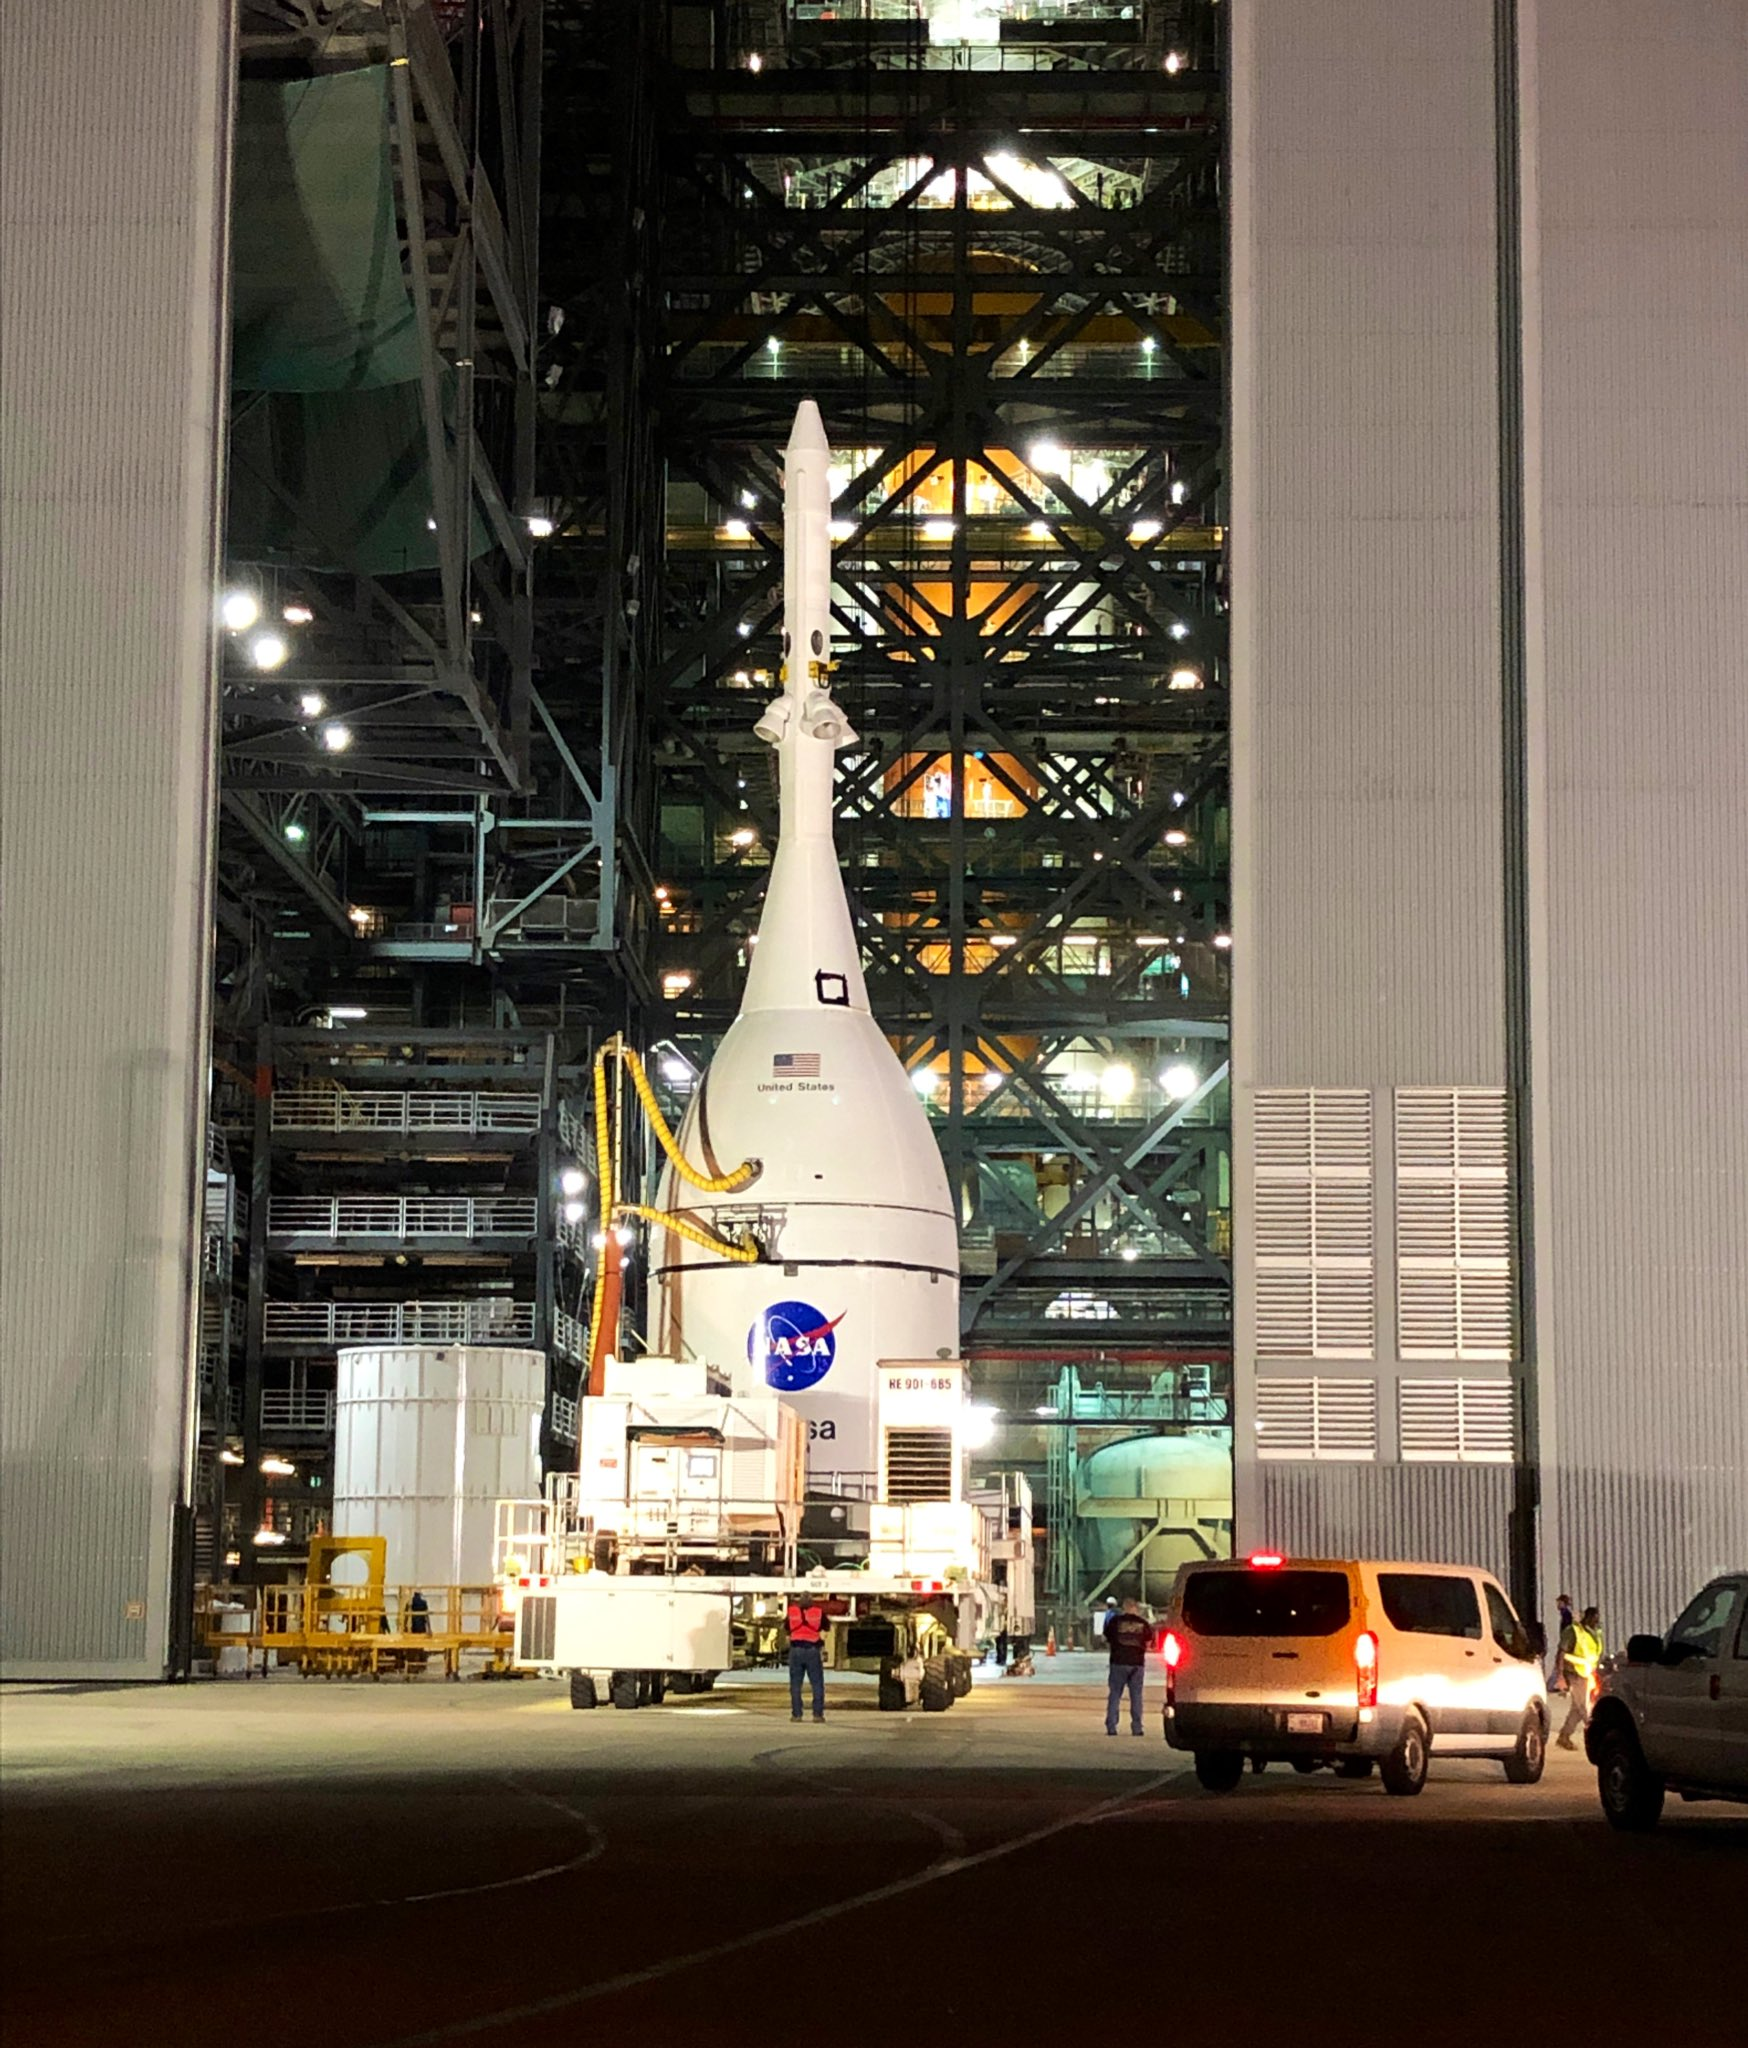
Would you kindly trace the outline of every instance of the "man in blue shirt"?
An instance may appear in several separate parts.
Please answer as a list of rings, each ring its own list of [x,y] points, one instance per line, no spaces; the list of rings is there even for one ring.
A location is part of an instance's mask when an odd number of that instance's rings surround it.
[[[1153,1630],[1133,1598],[1124,1601],[1120,1610],[1108,1616],[1103,1633],[1109,1650],[1108,1692],[1106,1730],[1107,1736],[1117,1736],[1123,1696],[1128,1695],[1133,1736],[1143,1736],[1143,1692],[1145,1661]]]

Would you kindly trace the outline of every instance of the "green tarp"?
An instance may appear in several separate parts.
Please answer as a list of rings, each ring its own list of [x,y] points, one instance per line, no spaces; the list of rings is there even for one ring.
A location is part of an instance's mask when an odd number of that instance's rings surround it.
[[[245,82],[239,95],[233,196],[232,383],[239,390],[301,393],[355,391],[408,383],[420,374],[413,305],[403,272],[397,235],[386,67],[375,67],[287,83]]]
[[[245,81],[239,96],[233,193],[232,369],[233,413],[228,530],[231,548],[321,568],[384,575],[433,569],[438,560],[420,399],[418,336],[399,244],[386,67],[374,67],[292,82]],[[470,554],[484,552],[490,536],[476,509]]]

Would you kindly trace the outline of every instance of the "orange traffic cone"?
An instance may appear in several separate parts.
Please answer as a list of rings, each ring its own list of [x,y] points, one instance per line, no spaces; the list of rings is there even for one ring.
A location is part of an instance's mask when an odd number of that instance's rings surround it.
[[[1057,1650],[1056,1632],[1053,1624],[1047,1632],[1046,1655],[1052,1658],[1056,1656]]]

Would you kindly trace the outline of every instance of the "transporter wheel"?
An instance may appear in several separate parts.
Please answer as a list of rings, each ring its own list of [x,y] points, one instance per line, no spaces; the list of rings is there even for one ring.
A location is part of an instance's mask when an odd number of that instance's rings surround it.
[[[1604,1813],[1611,1826],[1623,1832],[1649,1832],[1656,1827],[1661,1816],[1665,1794],[1664,1783],[1650,1771],[1633,1731],[1622,1722],[1613,1721],[1596,1737],[1598,1790]]]
[[[699,1693],[705,1693],[713,1690],[719,1673],[715,1671],[706,1671],[692,1674],[692,1691]]]
[[[632,1672],[617,1671],[612,1674],[609,1685],[609,1700],[615,1709],[635,1709],[640,1703],[637,1675]]]
[[[955,1698],[967,1697],[973,1691],[972,1660],[967,1656],[958,1656],[948,1660],[948,1677],[950,1689]]]
[[[569,1675],[569,1699],[572,1709],[593,1709],[599,1704],[598,1693],[594,1677],[590,1672],[573,1670]]]
[[[665,1689],[670,1693],[679,1696],[688,1695],[700,1689],[695,1674],[688,1672],[676,1672],[668,1676]]]
[[[925,1712],[944,1712],[951,1704],[955,1696],[951,1684],[946,1659],[937,1657],[926,1660],[919,1693],[919,1701]]]
[[[615,1567],[617,1552],[616,1539],[611,1533],[597,1535],[592,1546],[592,1561],[594,1569],[611,1574]]]
[[[1411,1711],[1406,1717],[1395,1747],[1381,1762],[1381,1774],[1386,1791],[1395,1796],[1417,1796],[1426,1782],[1429,1760],[1429,1736],[1425,1723],[1418,1713]]]
[[[1369,1757],[1342,1757],[1335,1762],[1333,1769],[1338,1777],[1349,1780],[1365,1780],[1371,1777],[1374,1767],[1374,1760]]]
[[[1503,1761],[1504,1776],[1511,1784],[1528,1785],[1539,1782],[1544,1772],[1546,1753],[1546,1730],[1542,1716],[1536,1708],[1532,1707],[1526,1710],[1513,1751]]]
[[[1292,1770],[1299,1775],[1312,1775],[1322,1767],[1322,1759],[1310,1756],[1294,1755],[1289,1760]]]
[[[894,1674],[883,1673],[878,1679],[877,1704],[880,1711],[895,1712],[904,1710],[907,1705],[903,1680]]]

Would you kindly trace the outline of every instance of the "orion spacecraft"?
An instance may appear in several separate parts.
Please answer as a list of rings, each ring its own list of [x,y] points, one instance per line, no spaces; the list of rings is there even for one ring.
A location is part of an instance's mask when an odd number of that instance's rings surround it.
[[[734,1264],[666,1232],[651,1272],[651,1350],[728,1367],[740,1383],[779,1390],[807,1419],[809,1489],[872,1494],[877,1363],[954,1356],[958,1349],[958,1242],[952,1199],[930,1123],[905,1070],[872,1015],[833,836],[835,755],[857,741],[832,693],[829,448],[816,404],[800,404],[785,453],[783,687],[754,729],[777,753],[781,828],[740,1010],[700,1082],[679,1133],[682,1152],[717,1175],[750,1158],[762,1162],[756,1179],[734,1194],[695,1195],[668,1171],[660,1204],[714,1231],[756,1229],[768,1255],[757,1264]]]

